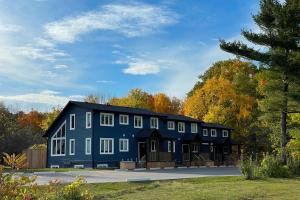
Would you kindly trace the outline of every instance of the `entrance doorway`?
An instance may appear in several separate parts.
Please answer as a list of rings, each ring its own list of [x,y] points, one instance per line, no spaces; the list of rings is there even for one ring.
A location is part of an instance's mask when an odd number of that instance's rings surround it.
[[[190,151],[189,144],[182,144],[182,149],[183,161],[190,161]]]
[[[146,161],[146,152],[147,154],[146,143],[144,142],[139,142],[138,145],[138,160],[141,161]]]

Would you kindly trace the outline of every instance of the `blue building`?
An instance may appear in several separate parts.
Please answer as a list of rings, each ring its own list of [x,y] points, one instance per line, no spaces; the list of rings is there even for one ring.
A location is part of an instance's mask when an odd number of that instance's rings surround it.
[[[239,148],[233,147],[240,147],[231,140],[231,135],[232,129],[223,125],[208,123],[182,115],[178,115],[158,113],[143,109],[116,106],[83,102],[70,101],[65,107],[53,123],[46,132],[44,136],[48,138],[47,143],[47,167],[82,167],[89,168],[112,167],[119,167],[121,162],[131,162],[137,164],[134,166],[144,168],[201,165],[205,165],[206,162],[212,162],[217,165],[224,164],[231,164],[235,161],[238,154]]]

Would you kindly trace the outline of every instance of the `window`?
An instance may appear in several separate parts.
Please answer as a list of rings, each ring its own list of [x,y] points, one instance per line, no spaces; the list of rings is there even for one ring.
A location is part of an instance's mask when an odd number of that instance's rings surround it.
[[[168,152],[172,152],[172,145],[171,141],[168,141]]]
[[[192,123],[191,126],[191,132],[193,133],[197,133],[198,132],[197,128],[197,124],[196,123]]]
[[[185,123],[183,122],[178,122],[178,132],[183,133],[185,132]]]
[[[160,128],[159,127],[158,121],[159,122],[158,118],[151,117],[150,120],[150,128],[156,129]]]
[[[192,153],[197,153],[198,151],[198,145],[196,144],[192,144]]]
[[[173,121],[169,121],[167,122],[168,130],[175,130],[175,122]]]
[[[75,139],[70,139],[69,144],[69,155],[75,155]]]
[[[90,155],[91,153],[91,138],[86,138],[85,143],[85,153],[86,155]]]
[[[114,139],[112,138],[100,138],[100,154],[114,154]]]
[[[134,116],[134,128],[143,128],[143,121],[141,120],[143,120],[142,116]]]
[[[217,133],[216,129],[211,129],[211,137],[217,137]]]
[[[70,130],[75,130],[75,114],[71,114],[70,117]]]
[[[66,146],[66,120],[60,127],[54,135],[52,136],[51,141],[51,156],[65,156]]]
[[[173,143],[173,152],[175,153],[176,142],[174,140]]]
[[[120,139],[119,142],[119,151],[122,152],[128,152],[129,150],[129,144],[128,139]]]
[[[223,138],[224,137],[228,137],[228,130],[223,130],[222,133]]]
[[[156,152],[156,140],[151,140],[151,152]]]
[[[91,122],[92,124],[91,116],[91,112],[86,112],[86,128],[91,128]]]
[[[207,129],[203,129],[203,136],[208,136],[208,130]]]
[[[100,125],[103,126],[114,126],[114,114],[108,113],[100,113]]]
[[[123,114],[119,115],[119,123],[122,125],[128,125],[129,123],[129,116],[127,115],[121,115]]]

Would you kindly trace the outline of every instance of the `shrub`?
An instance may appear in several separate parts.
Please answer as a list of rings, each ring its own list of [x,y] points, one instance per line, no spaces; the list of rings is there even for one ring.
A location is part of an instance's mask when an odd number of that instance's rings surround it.
[[[259,178],[258,174],[258,170],[257,166],[254,162],[251,157],[248,159],[246,159],[241,162],[240,168],[242,173],[245,177],[245,178],[249,180],[253,180]]]
[[[296,155],[288,157],[287,162],[287,166],[291,174],[295,176],[300,176],[300,155]]]
[[[287,166],[282,165],[280,159],[276,156],[266,154],[263,158],[259,167],[259,172],[260,176],[265,177],[279,178],[280,177],[288,177],[290,176],[289,171]]]
[[[74,200],[89,200],[93,199],[93,197],[87,190],[83,191],[82,192],[81,187],[85,182],[85,181],[83,177],[80,177],[77,179],[72,183],[64,187],[62,193],[62,197],[67,200],[71,199]]]
[[[3,153],[4,157],[3,156],[4,163],[10,167],[12,169],[19,169],[23,168],[27,166],[27,160],[26,155],[22,153],[23,154],[19,154],[15,155],[15,154],[10,155],[6,153]]]

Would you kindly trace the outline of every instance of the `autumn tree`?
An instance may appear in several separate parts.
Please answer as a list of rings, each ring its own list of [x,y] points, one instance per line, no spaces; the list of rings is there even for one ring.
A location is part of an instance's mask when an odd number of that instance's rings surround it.
[[[41,127],[45,132],[49,127],[54,121],[60,113],[61,112],[61,108],[55,107],[57,108],[53,107],[51,112],[45,113],[45,118],[42,122],[41,125]]]
[[[169,97],[163,93],[156,93],[158,94],[153,95],[153,109],[155,112],[166,113],[171,113],[171,101]]]
[[[247,30],[242,30],[242,35],[249,41],[254,44],[263,46],[262,50],[257,50],[254,48],[244,44],[240,41],[230,42],[221,41],[220,47],[225,51],[253,60],[258,61],[265,65],[268,70],[279,73],[281,82],[280,88],[282,92],[280,106],[276,112],[280,112],[281,118],[280,126],[281,132],[281,137],[280,141],[281,149],[281,161],[286,164],[287,125],[288,113],[295,112],[289,108],[289,98],[295,98],[299,100],[299,94],[291,94],[290,87],[291,83],[295,81],[298,82],[300,75],[300,49],[299,45],[300,31],[300,0],[287,0],[282,4],[276,0],[260,0],[260,12],[253,16],[254,21],[261,30],[257,33]]]
[[[41,113],[35,110],[31,110],[29,113],[24,113],[20,114],[17,120],[19,124],[22,128],[28,126],[32,127],[34,130],[39,131],[41,130],[41,126],[43,119],[44,121],[45,116]]]
[[[100,97],[98,95],[92,94],[87,95],[84,99],[84,102],[93,103],[99,103]]]

